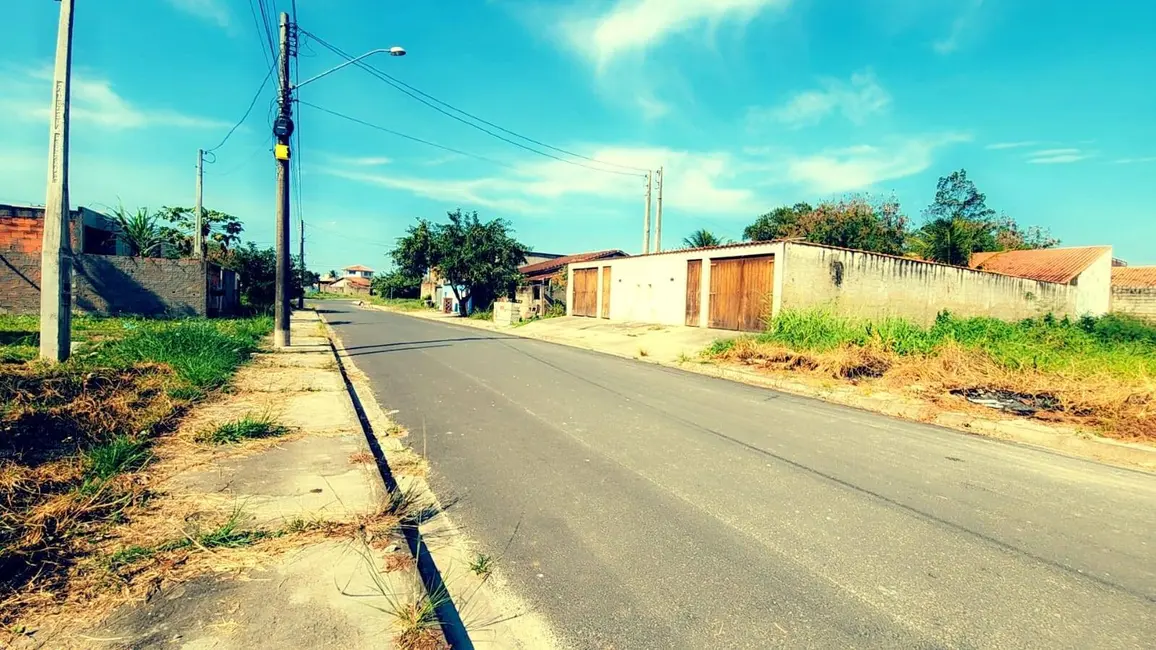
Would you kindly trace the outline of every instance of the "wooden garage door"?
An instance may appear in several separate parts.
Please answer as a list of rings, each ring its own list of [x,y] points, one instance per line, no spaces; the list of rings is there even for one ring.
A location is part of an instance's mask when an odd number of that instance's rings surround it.
[[[611,270],[611,266],[602,267],[602,286],[601,309],[601,318],[605,319],[609,319],[610,306],[611,286],[612,277]]]
[[[578,269],[573,272],[574,282],[572,315],[579,316],[593,317],[597,316],[598,268]]]
[[[770,313],[772,301],[774,261],[773,256],[752,257],[711,260],[709,327],[746,331],[760,331],[764,329],[766,316]]]
[[[688,260],[687,266],[686,306],[685,325],[698,328],[700,319],[702,260]]]

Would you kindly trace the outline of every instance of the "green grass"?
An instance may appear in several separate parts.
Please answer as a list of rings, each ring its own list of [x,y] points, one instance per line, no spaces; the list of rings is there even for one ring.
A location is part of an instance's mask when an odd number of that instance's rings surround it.
[[[474,574],[480,576],[487,576],[492,573],[494,566],[494,559],[489,555],[482,553],[477,553],[472,560],[469,567]]]
[[[943,312],[931,327],[922,327],[904,319],[892,318],[871,321],[837,316],[822,310],[785,312],[771,321],[766,331],[754,337],[758,342],[779,344],[797,350],[824,352],[847,345],[858,346],[874,345],[902,356],[929,355],[951,343],[986,353],[999,364],[1012,369],[1035,369],[1047,372],[1067,371],[1088,373],[1106,371],[1122,378],[1149,377],[1156,375],[1156,327],[1127,316],[1109,315],[1097,318],[1086,317],[1075,321],[1048,316],[1011,323],[991,318],[958,318]],[[709,355],[724,355],[734,344],[734,338],[715,342],[705,351]]]
[[[493,312],[491,308],[486,310],[476,310],[469,314],[468,318],[474,320],[493,320]]]
[[[225,444],[238,443],[245,440],[282,436],[289,432],[289,428],[275,421],[270,416],[263,416],[257,417],[247,416],[240,419],[223,423],[199,436],[199,440],[216,444]]]
[[[423,301],[419,299],[395,298],[387,298],[375,295],[367,297],[370,303],[404,311],[419,311],[429,309]],[[363,301],[366,297],[362,297]]]
[[[103,481],[121,473],[138,469],[146,463],[150,456],[148,441],[123,436],[118,436],[107,442],[93,446],[85,454],[85,477],[91,481]]]
[[[107,557],[106,561],[109,567],[114,570],[133,564],[139,561],[153,557],[157,553],[156,549],[149,548],[143,546],[135,545],[119,550]]]

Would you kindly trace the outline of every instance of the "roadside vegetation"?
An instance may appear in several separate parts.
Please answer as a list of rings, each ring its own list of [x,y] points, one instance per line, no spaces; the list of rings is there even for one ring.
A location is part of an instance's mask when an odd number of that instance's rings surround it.
[[[134,473],[147,468],[155,439],[171,430],[188,407],[224,386],[272,327],[268,317],[231,320],[151,320],[132,318],[74,318],[74,340],[80,343],[68,363],[49,365],[35,360],[38,342],[36,317],[0,316],[0,625],[9,625],[29,602],[53,597],[80,561],[92,554],[104,531],[130,519],[136,508],[151,498],[145,482]]]
[[[1133,318],[1118,315],[1072,320],[1047,317],[1011,323],[989,318],[958,318],[943,312],[931,327],[921,327],[903,319],[857,320],[819,310],[786,312],[769,323],[765,333],[717,341],[703,353],[707,357],[758,366],[770,370],[802,372],[855,382],[875,382],[933,399],[978,391],[995,391],[1025,403],[1044,417],[1094,425],[1104,434],[1126,439],[1156,441],[1156,327]]]
[[[414,298],[386,298],[379,296],[369,296],[367,301],[373,304],[403,311],[422,311],[430,309],[422,300]]]

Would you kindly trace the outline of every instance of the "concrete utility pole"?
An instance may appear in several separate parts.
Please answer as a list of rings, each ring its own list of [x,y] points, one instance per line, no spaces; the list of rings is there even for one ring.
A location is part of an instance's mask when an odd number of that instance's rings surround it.
[[[304,309],[304,295],[306,287],[306,282],[308,273],[305,264],[305,224],[302,218],[299,221],[299,257],[301,269],[300,270],[300,280],[302,289],[301,293],[298,297],[297,305],[298,309]]]
[[[649,254],[650,250],[651,234],[652,176],[652,172],[648,171],[647,175],[645,199],[644,236],[642,250],[642,254]]]
[[[280,15],[280,113],[274,125],[274,134],[277,139],[275,154],[278,165],[277,181],[276,240],[275,322],[274,347],[286,347],[290,345],[290,310],[289,289],[291,285],[290,254],[290,154],[289,145],[293,127],[291,116],[292,112],[290,74],[290,59],[291,53],[289,15],[283,11]]]
[[[664,171],[662,166],[658,171],[658,181],[657,179],[658,192],[656,208],[656,222],[655,253],[662,251],[662,221],[663,183]]]
[[[42,245],[40,289],[40,358],[61,363],[69,358],[71,342],[71,278],[72,264],[70,234],[70,216],[68,192],[68,154],[73,20],[74,0],[61,0],[53,86],[49,162]]]
[[[203,164],[204,150],[199,148],[197,154],[196,177],[195,218],[194,230],[193,249],[194,256],[198,259],[204,259],[203,214],[202,210],[203,206]]]

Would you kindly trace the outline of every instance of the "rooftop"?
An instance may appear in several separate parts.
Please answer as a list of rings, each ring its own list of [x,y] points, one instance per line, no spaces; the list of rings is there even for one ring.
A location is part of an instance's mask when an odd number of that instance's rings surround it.
[[[1114,286],[1127,287],[1156,287],[1156,266],[1134,266],[1132,267],[1114,267],[1112,270],[1112,277],[1111,284]]]
[[[374,272],[374,269],[361,265],[354,265],[352,266],[346,267],[342,270],[348,271],[369,272]]]
[[[1067,284],[1106,254],[1110,256],[1112,250],[1110,246],[1081,247],[975,253],[971,256],[969,266],[975,269],[1048,282]]]
[[[569,264],[574,263],[585,262],[615,257],[627,256],[623,251],[615,249],[603,250],[569,255],[519,267],[518,271],[528,278],[535,279],[550,275]]]

